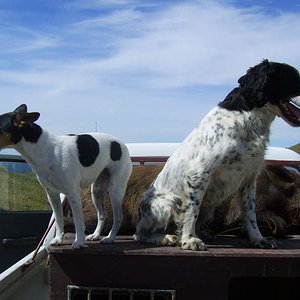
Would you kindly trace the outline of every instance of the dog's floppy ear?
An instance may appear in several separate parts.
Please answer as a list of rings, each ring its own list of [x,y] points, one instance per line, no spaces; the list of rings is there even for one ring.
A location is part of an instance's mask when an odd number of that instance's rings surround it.
[[[24,126],[23,125],[27,124],[31,124],[33,123],[39,118],[40,114],[41,113],[35,112],[30,113],[24,112],[17,112],[14,123],[15,126],[20,128]]]
[[[246,74],[239,79],[238,82],[240,85],[241,91],[243,95],[247,100],[250,107],[262,107],[269,100],[266,91],[267,84],[270,78],[274,71],[273,65],[265,58],[261,63],[249,69]]]

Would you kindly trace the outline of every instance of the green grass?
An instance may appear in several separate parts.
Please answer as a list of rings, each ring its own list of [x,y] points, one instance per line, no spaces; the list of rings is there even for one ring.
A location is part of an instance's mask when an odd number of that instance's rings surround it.
[[[294,145],[288,148],[298,153],[300,153],[300,144],[295,144],[297,145]]]
[[[0,168],[0,210],[20,211],[39,210],[49,210],[50,208],[47,200],[46,195],[44,190],[37,180],[35,175],[31,173],[17,173],[9,172],[4,168]]]

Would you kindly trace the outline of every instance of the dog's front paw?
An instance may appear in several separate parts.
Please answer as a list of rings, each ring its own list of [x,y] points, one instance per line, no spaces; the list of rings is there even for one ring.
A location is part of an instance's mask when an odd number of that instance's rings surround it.
[[[88,235],[86,238],[87,241],[93,241],[100,240],[100,234],[96,233],[95,233]]]
[[[199,251],[207,250],[207,248],[206,246],[201,239],[193,237],[192,238],[185,240],[183,240],[181,244],[181,248],[184,250],[188,250]]]
[[[63,243],[63,236],[60,236],[53,238],[50,243],[51,246],[55,246],[62,245]]]
[[[250,245],[254,248],[267,249],[275,249],[277,248],[277,244],[275,240],[271,237],[265,237],[265,238],[253,240],[254,241],[250,241]]]

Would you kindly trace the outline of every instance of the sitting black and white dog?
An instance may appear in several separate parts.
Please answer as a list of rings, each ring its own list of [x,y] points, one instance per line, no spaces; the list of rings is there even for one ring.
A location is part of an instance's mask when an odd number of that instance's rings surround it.
[[[135,236],[136,240],[165,245],[174,245],[178,243],[183,249],[198,250],[206,250],[206,245],[195,235],[195,226],[197,219],[203,224],[212,218],[214,209],[234,193],[240,192],[244,216],[244,225],[252,247],[265,248],[276,248],[276,242],[261,235],[257,225],[255,207],[256,180],[263,160],[270,133],[270,125],[276,116],[280,116],[292,126],[300,126],[300,109],[291,103],[292,98],[300,95],[300,76],[298,71],[290,65],[263,60],[261,63],[249,69],[247,73],[238,80],[239,86],[229,93],[227,97],[207,114],[198,127],[193,130],[169,159],[161,172],[145,194],[140,206],[140,214]],[[165,234],[167,226],[172,221],[176,222],[178,229],[177,235]]]

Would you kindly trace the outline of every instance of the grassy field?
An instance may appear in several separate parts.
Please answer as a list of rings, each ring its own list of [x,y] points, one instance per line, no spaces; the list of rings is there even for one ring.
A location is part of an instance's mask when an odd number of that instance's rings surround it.
[[[49,210],[50,208],[44,190],[41,186],[37,180],[35,175],[31,173],[17,173],[9,172],[4,168],[0,168],[0,210],[22,211],[35,210]]]

